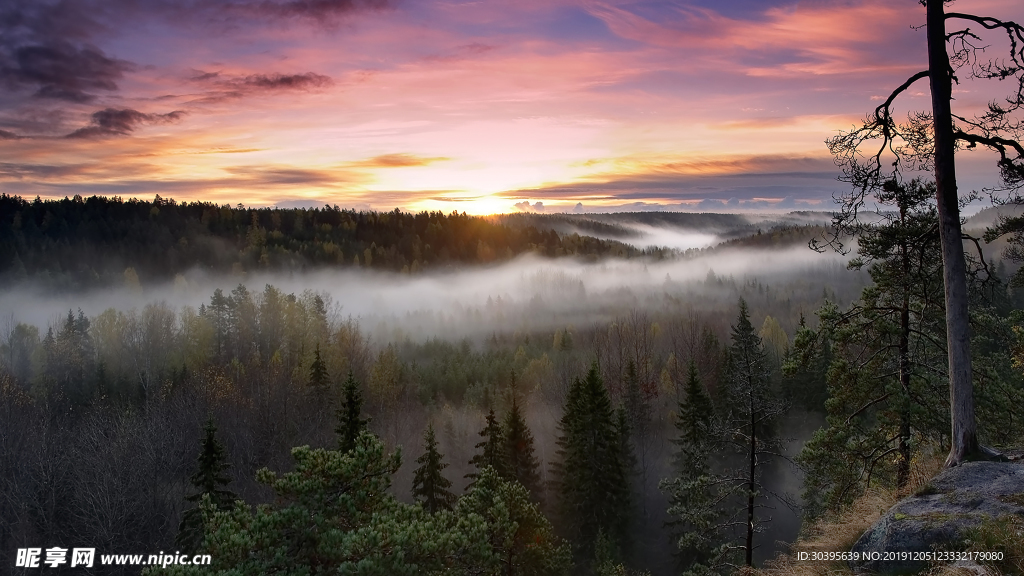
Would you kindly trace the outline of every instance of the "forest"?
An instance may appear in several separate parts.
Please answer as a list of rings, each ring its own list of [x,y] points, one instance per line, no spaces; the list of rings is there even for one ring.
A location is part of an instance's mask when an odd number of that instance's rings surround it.
[[[948,450],[950,425],[941,258],[933,187],[916,181],[893,192],[892,205],[853,239],[851,254],[813,251],[807,243],[828,233],[828,215],[510,215],[499,217],[322,209],[265,209],[92,197],[49,201],[0,196],[0,486],[0,549],[6,559],[24,547],[89,545],[104,553],[209,552],[213,566],[169,568],[176,574],[289,574],[722,575],[767,562],[816,520],[836,513],[873,487],[900,488],[921,460]],[[1024,291],[1015,275],[1022,250],[1019,222],[1009,217],[986,229],[992,244],[969,242],[971,348],[979,436],[988,447],[1020,446],[1024,430]],[[647,245],[651,230],[704,240],[704,244]],[[90,574],[138,573],[139,568],[106,566]]]
[[[299,272],[322,266],[351,266],[405,272],[506,260],[528,251],[551,256],[638,256],[646,252],[615,240],[600,240],[592,236],[560,235],[551,230],[528,225],[513,226],[453,213],[358,212],[329,206],[307,209],[251,209],[201,202],[181,203],[156,196],[153,201],[92,196],[43,202],[0,194],[0,272],[6,283],[39,278],[47,286],[71,289],[100,286],[118,278],[130,266],[142,280],[166,280],[188,270],[283,270]]]

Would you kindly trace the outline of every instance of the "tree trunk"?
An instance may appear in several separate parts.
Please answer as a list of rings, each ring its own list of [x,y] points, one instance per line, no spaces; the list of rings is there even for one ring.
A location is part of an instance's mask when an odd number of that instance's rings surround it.
[[[910,385],[911,381],[910,370],[910,280],[908,276],[911,266],[908,250],[908,238],[901,238],[900,251],[904,275],[902,279],[902,298],[900,314],[899,353],[899,380],[901,389],[900,408],[899,457],[897,465],[897,487],[901,489],[908,484],[910,471],[911,451],[909,442],[911,430],[910,421],[910,408],[911,396]],[[906,206],[900,205],[900,223],[903,228],[906,223]]]
[[[935,160],[934,165],[944,277],[951,415],[951,450],[945,462],[947,467],[955,466],[978,453],[973,397],[965,259],[963,250],[954,159],[954,142],[951,111],[951,75],[949,59],[946,51],[945,22],[943,0],[927,0],[927,37],[934,130]]]
[[[904,284],[903,288],[904,292],[901,313],[899,345],[899,377],[901,389],[900,408],[899,457],[897,464],[897,487],[901,489],[905,487],[909,481],[911,455],[910,442],[911,431],[909,411],[910,397],[910,372],[909,345],[910,323],[908,286]],[[901,246],[904,257],[904,270],[909,270],[906,254],[906,246]]]
[[[752,555],[753,545],[754,523],[755,485],[756,461],[756,415],[753,404],[753,393],[751,390],[750,399],[750,431],[749,464],[747,515],[746,552],[745,562],[747,566],[752,566]]]

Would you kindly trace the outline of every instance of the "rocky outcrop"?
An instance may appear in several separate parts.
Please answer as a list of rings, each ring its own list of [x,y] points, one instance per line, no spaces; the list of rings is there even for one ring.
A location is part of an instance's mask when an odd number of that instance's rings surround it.
[[[893,507],[858,540],[851,551],[859,553],[861,560],[850,563],[855,572],[875,572],[883,574],[902,574],[913,573],[928,567],[928,560],[913,557],[914,552],[952,551],[961,550],[969,529],[979,525],[982,521],[1012,515],[1024,518],[1024,461],[1009,462],[970,462],[941,472],[913,496],[906,498]],[[911,557],[904,559],[891,559],[892,553],[909,552]],[[879,559],[862,560],[866,556]]]

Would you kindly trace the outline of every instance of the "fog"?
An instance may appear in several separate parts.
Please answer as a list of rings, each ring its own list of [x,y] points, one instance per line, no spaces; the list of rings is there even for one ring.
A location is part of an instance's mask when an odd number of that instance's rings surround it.
[[[720,300],[725,296],[720,288],[707,287],[707,278],[730,278],[739,283],[755,280],[775,283],[823,273],[831,276],[844,271],[846,257],[833,253],[818,253],[801,246],[784,249],[715,249],[690,257],[661,261],[638,259],[589,262],[569,258],[551,259],[529,254],[499,265],[411,275],[358,269],[324,270],[300,274],[257,273],[216,276],[194,270],[165,285],[122,286],[70,294],[51,294],[29,283],[0,293],[0,317],[44,328],[69,310],[80,310],[90,318],[111,307],[120,310],[140,308],[151,302],[163,302],[174,308],[207,304],[213,291],[219,288],[227,292],[241,284],[258,293],[267,283],[287,293],[300,294],[308,289],[325,297],[335,317],[355,319],[378,340],[443,338],[450,339],[477,338],[498,331],[547,331],[571,325],[581,327],[606,321],[628,309],[662,308],[666,299]],[[683,243],[688,234],[674,231],[660,231],[661,238],[677,237]],[[702,234],[689,234],[693,240]]]

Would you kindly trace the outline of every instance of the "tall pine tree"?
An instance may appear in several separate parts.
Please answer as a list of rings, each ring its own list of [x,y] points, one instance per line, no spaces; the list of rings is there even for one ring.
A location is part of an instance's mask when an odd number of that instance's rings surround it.
[[[727,574],[739,561],[752,567],[755,534],[762,531],[767,520],[758,516],[758,510],[765,507],[765,500],[772,496],[762,483],[763,469],[781,449],[773,434],[773,425],[784,412],[785,406],[771,390],[771,374],[761,340],[751,324],[746,302],[740,299],[738,320],[732,328],[728,375],[724,386],[721,417],[710,420],[711,430],[702,437],[698,430],[709,423],[692,410],[705,402],[693,371],[686,387],[693,390],[695,406],[681,412],[680,459],[692,468],[680,470],[680,477],[662,483],[672,503],[669,512],[683,530],[677,545],[688,575]],[[719,472],[710,469],[702,455],[720,451],[733,454],[742,465]],[[739,552],[744,553],[742,558],[733,557]]]
[[[342,403],[337,412],[338,424],[335,430],[338,437],[339,451],[348,452],[355,448],[360,433],[366,429],[369,420],[361,418],[362,398],[359,387],[351,370],[350,370],[344,386]]]
[[[699,377],[695,363],[691,360],[688,364],[688,375],[684,388],[684,396],[678,405],[678,413],[675,423],[678,437],[672,441],[676,445],[675,463],[675,477],[663,480],[659,486],[669,499],[668,513],[674,519],[668,523],[676,545],[676,554],[686,574],[705,572],[712,575],[723,562],[729,549],[725,538],[713,529],[725,514],[716,497],[716,480],[710,477],[709,458],[712,452],[716,435],[714,406]]]
[[[529,491],[531,498],[535,501],[539,501],[542,496],[542,489],[539,469],[541,465],[535,455],[534,439],[528,427],[515,394],[513,394],[511,406],[504,422],[503,455],[505,476],[509,479],[517,481]]]
[[[585,379],[576,379],[569,391],[561,420],[557,454],[560,460],[552,467],[558,499],[557,507],[564,532],[572,543],[578,563],[590,562],[595,556],[595,546],[599,534],[604,533],[620,551],[627,546],[630,503],[628,464],[622,453],[622,441],[616,415],[596,363],[591,366]]]
[[[232,479],[226,474],[229,467],[223,447],[216,438],[216,427],[211,417],[204,426],[204,434],[197,463],[197,471],[189,478],[196,492],[185,498],[193,506],[184,512],[175,541],[182,550],[190,552],[198,550],[203,542],[205,529],[201,506],[202,501],[206,496],[218,510],[229,510],[237,497],[233,492],[225,488]]]
[[[713,432],[714,406],[699,377],[695,363],[691,360],[688,364],[688,374],[684,389],[684,399],[678,403],[678,413],[675,423],[677,437],[673,442],[676,447],[675,463],[677,472],[680,476],[692,479],[708,473],[708,461],[713,441]]]
[[[829,302],[818,312],[822,326],[794,347],[801,352],[799,366],[809,365],[822,357],[821,351],[832,351],[828,375],[827,427],[818,431],[799,456],[808,472],[804,493],[811,515],[848,504],[872,482],[880,481],[899,487],[908,483],[911,463],[919,445],[928,441],[940,442],[949,432],[948,377],[934,368],[946,363],[945,320],[938,217],[930,201],[936,192],[933,184],[914,181],[903,184],[890,181],[879,195],[879,200],[896,208],[874,225],[865,228],[858,239],[858,256],[849,263],[851,269],[867,269],[874,284],[864,289],[859,300],[844,311]]]
[[[493,468],[500,477],[506,477],[504,464],[505,460],[503,452],[504,442],[504,433],[501,426],[497,420],[493,407],[487,413],[484,427],[479,433],[482,440],[474,446],[479,450],[468,463],[476,469],[464,476],[474,481],[467,488],[471,488],[484,468],[489,467]]]
[[[451,481],[444,477],[442,472],[448,465],[443,460],[443,455],[439,452],[434,430],[432,424],[429,424],[424,439],[424,447],[425,451],[416,461],[419,466],[414,472],[413,493],[414,498],[421,503],[427,511],[433,514],[441,510],[450,510],[455,502],[455,496],[450,490],[452,485]]]
[[[309,386],[314,390],[321,392],[326,391],[330,384],[330,380],[326,365],[321,356],[319,343],[315,347],[314,359],[310,366],[309,375]]]
[[[748,567],[753,565],[754,535],[763,529],[764,520],[757,517],[757,510],[762,507],[758,501],[768,497],[761,482],[762,469],[779,450],[771,427],[786,409],[771,390],[771,375],[763,343],[751,324],[747,304],[742,298],[737,324],[732,328],[730,354],[730,371],[727,388],[728,410],[725,419],[726,432],[725,437],[733,450],[742,455],[745,463],[737,477],[742,479],[731,484],[734,493],[745,493],[745,533],[743,539],[744,562]]]

